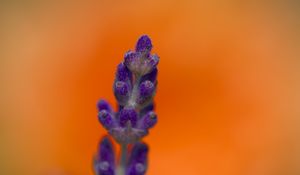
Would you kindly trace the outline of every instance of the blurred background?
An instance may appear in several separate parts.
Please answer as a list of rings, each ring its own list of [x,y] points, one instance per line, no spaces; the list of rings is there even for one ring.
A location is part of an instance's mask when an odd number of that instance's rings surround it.
[[[152,39],[154,47],[153,52],[160,55],[158,92],[156,100],[159,123],[145,140],[150,146],[150,158],[148,175],[300,175],[300,169],[300,32],[300,2],[295,0],[271,1],[214,0],[209,1],[191,0],[101,0],[93,1],[0,1],[0,175],[92,175],[92,158],[96,150],[99,139],[106,133],[97,120],[97,113],[95,105],[98,99],[105,98],[115,105],[112,87],[115,69],[128,49],[133,49],[136,41],[141,34],[148,34]]]

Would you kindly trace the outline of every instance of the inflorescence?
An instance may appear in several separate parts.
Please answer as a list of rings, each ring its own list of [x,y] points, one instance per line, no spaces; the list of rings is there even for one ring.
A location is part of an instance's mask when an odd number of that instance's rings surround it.
[[[157,65],[159,61],[159,57],[155,54],[151,54],[152,44],[150,39],[147,35],[143,35],[138,40],[134,51],[129,51],[125,54],[123,62],[118,65],[113,86],[113,91],[118,103],[118,109],[116,113],[106,100],[100,100],[97,105],[98,111],[98,120],[108,132],[121,146],[121,152],[118,161],[116,160],[113,145],[109,137],[104,137],[99,144],[99,149],[94,161],[94,170],[97,175],[144,175],[147,168],[147,161],[148,147],[145,143],[141,143],[141,139],[148,134],[148,130],[154,126],[157,122],[157,116],[154,111],[154,107],[153,98],[155,94],[157,85]]]

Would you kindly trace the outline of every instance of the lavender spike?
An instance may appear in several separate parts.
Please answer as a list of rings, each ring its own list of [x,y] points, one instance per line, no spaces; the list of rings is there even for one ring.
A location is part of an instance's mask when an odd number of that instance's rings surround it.
[[[117,100],[117,104],[118,108],[117,112],[113,112],[111,106],[104,100],[100,100],[97,105],[99,111],[98,115],[98,119],[108,132],[121,146],[121,152],[117,167],[115,169],[114,158],[114,154],[111,143],[108,138],[104,138],[100,145],[100,153],[95,162],[95,170],[98,175],[144,175],[147,168],[147,159],[148,149],[147,145],[140,142],[141,139],[149,133],[149,129],[153,127],[157,122],[157,115],[153,112],[154,108],[154,104],[153,99],[155,95],[157,83],[157,66],[159,62],[159,58],[156,54],[151,54],[152,47],[152,43],[150,39],[147,35],[143,35],[138,40],[134,51],[128,51],[124,57],[124,61],[118,65],[113,86],[114,94]],[[128,150],[128,144],[134,144],[132,151]]]

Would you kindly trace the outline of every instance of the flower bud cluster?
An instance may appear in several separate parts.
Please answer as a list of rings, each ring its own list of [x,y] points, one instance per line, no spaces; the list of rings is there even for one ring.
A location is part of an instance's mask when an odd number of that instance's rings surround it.
[[[114,112],[106,100],[100,100],[98,103],[98,118],[100,122],[117,141],[122,144],[124,143],[128,144],[133,143],[139,140],[144,136],[148,134],[148,130],[156,124],[157,120],[157,116],[153,111],[153,98],[155,94],[157,83],[157,72],[158,56],[150,54],[152,48],[151,39],[145,35],[138,40],[135,51],[128,51],[125,55],[124,61],[118,65],[113,86],[114,94],[118,102],[119,108],[117,112]]]
[[[156,92],[157,84],[157,65],[159,61],[159,57],[155,54],[151,54],[152,44],[150,38],[144,34],[138,40],[134,51],[129,51],[125,54],[124,59],[117,67],[113,88],[114,94],[118,103],[118,110],[115,112],[106,100],[100,100],[97,105],[98,111],[98,120],[113,138],[121,145],[133,144],[133,147],[130,152],[129,157],[126,161],[126,167],[124,171],[126,175],[143,175],[146,170],[148,146],[140,142],[141,138],[148,134],[148,130],[154,126],[157,122],[157,116],[154,111],[154,107],[153,98]],[[98,155],[95,160],[95,169],[98,174],[105,175],[115,175],[115,168],[114,151],[111,142],[106,136],[100,143]]]

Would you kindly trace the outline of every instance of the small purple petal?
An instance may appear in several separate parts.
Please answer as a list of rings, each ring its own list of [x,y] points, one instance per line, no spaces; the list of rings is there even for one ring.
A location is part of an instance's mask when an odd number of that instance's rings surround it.
[[[115,84],[114,88],[116,93],[123,96],[127,95],[129,92],[129,86],[126,82],[122,81],[116,81]]]
[[[148,129],[153,127],[157,122],[157,115],[152,111],[149,112],[140,119],[138,124],[138,128],[147,130]]]
[[[121,81],[116,81],[114,84],[113,90],[114,88],[114,94],[120,105],[125,105],[129,97],[130,93],[130,85],[128,83]]]
[[[101,124],[107,129],[108,129],[108,130],[114,126],[115,122],[113,116],[108,111],[104,109],[105,110],[101,110],[98,114],[98,119]]]
[[[140,93],[139,95],[144,97],[151,96],[153,93],[155,89],[155,87],[153,83],[151,81],[147,80],[143,82],[142,82],[139,88],[139,93]]]
[[[134,127],[136,125],[137,121],[137,112],[132,108],[125,108],[121,110],[119,114],[119,120],[120,126],[125,127],[128,121],[132,122],[131,123],[131,126]]]
[[[109,103],[105,100],[102,99],[98,101],[97,105],[98,111],[105,110],[110,111],[108,112],[112,112],[112,108]]]
[[[117,68],[116,77],[117,80],[120,81],[126,81],[130,80],[131,82],[132,76],[132,75],[128,68],[122,63],[120,63]]]
[[[146,52],[146,53],[150,52],[152,48],[152,44],[150,38],[146,35],[144,35],[140,37],[137,42],[136,47],[136,51],[139,52]]]

